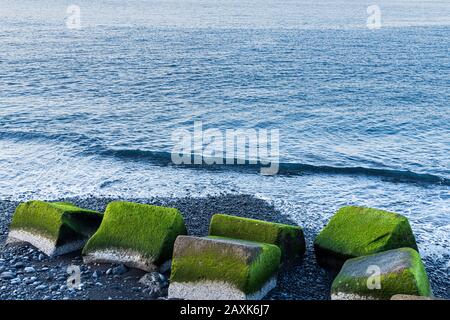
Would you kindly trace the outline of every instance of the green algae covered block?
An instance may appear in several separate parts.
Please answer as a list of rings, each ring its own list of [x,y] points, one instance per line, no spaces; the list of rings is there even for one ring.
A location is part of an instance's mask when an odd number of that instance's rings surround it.
[[[402,247],[409,247],[417,250],[416,241],[408,221],[404,216],[395,213],[369,208],[353,206],[348,206],[340,209],[331,219],[327,225],[317,237],[314,243],[315,252],[318,263],[326,267],[336,268],[340,268],[347,259],[376,253]]]
[[[176,241],[173,255],[169,294],[169,298],[221,300],[238,299],[260,299],[276,286],[276,275],[280,264],[281,254],[280,248],[274,245],[219,237],[210,237],[202,238],[186,236],[179,236]]]
[[[397,294],[430,297],[432,293],[427,275],[419,254],[414,249],[408,248],[401,248],[371,255],[347,260],[332,284],[331,295],[332,299],[382,299],[387,300]]]
[[[281,250],[283,259],[291,259],[301,257],[305,251],[305,240],[303,231],[301,227],[252,219],[222,214],[214,214],[211,220],[209,234],[213,236],[219,236],[265,243],[272,244],[279,246]]]
[[[432,297],[424,296],[406,295],[402,294],[397,294],[393,296],[392,296],[390,300],[440,300],[440,299]]]
[[[96,231],[102,220],[102,214],[97,212],[80,208],[70,203],[64,202],[56,202],[31,201],[21,204],[17,207],[13,217],[7,241],[8,243],[23,242],[29,243],[50,256],[63,254],[80,249],[83,247],[89,237]]]
[[[111,202],[106,209],[103,221],[98,230],[87,243],[83,250],[84,259],[86,263],[95,262],[122,263],[131,267],[149,271],[168,267],[167,262],[171,259],[174,242],[178,235],[186,234],[186,228],[181,214],[178,209],[127,202]]]

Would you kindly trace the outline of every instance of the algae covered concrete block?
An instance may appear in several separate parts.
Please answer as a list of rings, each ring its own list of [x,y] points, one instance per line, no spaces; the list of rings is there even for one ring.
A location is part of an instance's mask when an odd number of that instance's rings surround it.
[[[282,259],[292,259],[302,257],[305,251],[305,240],[303,231],[301,227],[246,218],[222,214],[214,214],[210,222],[209,234],[213,236],[218,236],[272,244],[279,246],[282,254]]]
[[[419,253],[413,249],[409,248],[399,248],[371,255],[347,260],[339,273],[333,282],[331,290],[331,298],[335,300],[345,300],[376,299],[389,300],[393,296],[398,294],[430,297],[432,293],[427,275]]]
[[[401,294],[397,294],[393,296],[392,296],[390,300],[440,300],[432,297],[422,296],[409,295]]]
[[[276,286],[276,277],[280,262],[281,254],[279,247],[270,244],[218,237],[210,237],[202,238],[186,236],[179,236],[175,242],[169,290],[169,298],[173,298],[193,300],[245,300],[261,299],[272,289]]]
[[[323,266],[333,268],[340,268],[347,259],[376,253],[402,247],[409,247],[417,250],[416,241],[408,221],[406,217],[395,213],[369,208],[353,206],[348,206],[340,209],[332,218],[315,240],[314,245],[315,252],[318,263]]]
[[[84,259],[86,263],[96,262],[121,263],[133,268],[137,268],[147,271],[154,271],[158,269],[165,271],[169,265],[176,236],[186,234],[186,228],[181,214],[178,209],[136,203],[115,201],[109,204],[106,209],[103,221],[98,230],[87,243],[83,250]]]
[[[10,227],[7,243],[25,242],[34,246],[46,254],[50,256],[63,254],[81,249],[84,245],[89,237],[96,231],[100,224],[102,219],[102,214],[97,212],[80,208],[70,203],[60,202],[29,201],[21,204],[16,208]]]

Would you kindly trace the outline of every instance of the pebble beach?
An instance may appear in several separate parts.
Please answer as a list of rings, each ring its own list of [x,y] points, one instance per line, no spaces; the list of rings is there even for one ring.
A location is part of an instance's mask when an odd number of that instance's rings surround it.
[[[79,251],[58,257],[49,258],[31,246],[4,245],[11,217],[18,203],[14,201],[0,201],[1,218],[0,223],[0,240],[2,244],[0,248],[0,299],[41,299],[50,300],[73,299],[91,300],[106,299],[129,299],[134,300],[157,299],[166,299],[169,273],[162,275],[162,288],[156,292],[150,287],[139,282],[145,272],[120,265],[100,264],[85,265]],[[210,218],[214,213],[223,213],[281,223],[296,224],[287,216],[282,214],[267,202],[249,195],[224,195],[196,198],[179,198],[119,199],[142,203],[175,207],[181,211],[190,235],[203,236],[207,235]],[[303,259],[294,263],[284,264],[279,271],[277,287],[267,295],[265,299],[290,300],[326,300],[330,298],[330,288],[334,275],[320,268],[316,263],[312,245],[314,238],[320,230],[319,223],[316,229],[304,228],[307,245],[307,250]],[[450,282],[445,264],[441,261],[434,261],[426,257],[424,261],[435,296],[441,298],[450,298]],[[118,198],[65,198],[60,201],[69,201],[79,206],[94,210],[103,211],[107,204]],[[82,286],[78,291],[67,286],[68,274],[66,268],[71,265],[80,266]]]

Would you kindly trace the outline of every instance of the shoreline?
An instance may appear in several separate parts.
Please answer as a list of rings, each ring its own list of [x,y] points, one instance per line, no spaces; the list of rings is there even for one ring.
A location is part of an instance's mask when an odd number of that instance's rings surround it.
[[[17,276],[21,281],[11,285],[11,279],[0,279],[0,300],[5,299],[153,299],[138,282],[145,272],[132,269],[121,275],[106,272],[114,267],[110,264],[94,265],[84,265],[79,252],[52,258],[44,257],[35,249],[28,246],[4,246],[11,218],[18,201],[0,201],[0,268],[2,272],[17,269]],[[289,217],[281,213],[266,201],[250,195],[223,195],[198,198],[162,198],[158,197],[142,199],[96,197],[84,198],[63,198],[58,201],[68,201],[84,208],[102,211],[111,200],[124,200],[150,204],[161,205],[177,208],[182,212],[189,235],[203,236],[207,235],[210,218],[214,213],[222,213],[288,224],[297,224]],[[312,244],[320,228],[317,224],[317,229],[304,228],[307,245],[306,253],[302,261],[282,266],[279,273],[277,287],[268,294],[265,299],[286,300],[326,300],[330,298],[330,288],[334,276],[319,267],[316,263]],[[438,263],[429,259],[424,260],[435,295],[440,298],[450,298],[449,288],[450,281]],[[81,267],[83,288],[79,290],[73,290],[65,287],[68,276],[66,269],[71,263]],[[22,267],[32,267],[37,271],[29,274],[21,272]],[[33,283],[29,283],[31,277],[35,277]]]

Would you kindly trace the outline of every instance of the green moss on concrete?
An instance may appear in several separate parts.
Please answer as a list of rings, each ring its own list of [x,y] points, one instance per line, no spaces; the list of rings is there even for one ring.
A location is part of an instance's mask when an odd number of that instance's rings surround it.
[[[157,265],[171,258],[174,242],[177,236],[187,232],[181,213],[176,209],[150,205],[127,202],[112,202],[107,206],[102,224],[98,230],[87,243],[83,250],[83,254],[100,249],[108,249],[115,248],[134,251],[140,253],[143,257],[153,259]]]
[[[100,224],[103,215],[95,211],[83,209],[69,203],[34,201],[30,201],[21,204],[17,207],[10,226],[11,230],[17,229],[29,231],[60,242],[64,242],[66,238],[83,237],[88,237],[93,234]]]
[[[325,258],[320,256],[334,255],[334,258],[343,260],[342,262],[349,258],[357,257],[402,247],[409,247],[417,250],[416,242],[407,218],[398,214],[375,209],[353,206],[348,206],[340,209],[331,219],[327,225],[317,237],[314,244],[316,252],[320,259]]]
[[[428,276],[427,275],[426,270],[419,253],[412,249],[406,248],[403,250],[410,250],[413,258],[413,262],[411,267],[410,267],[409,271],[414,277],[416,282],[417,288],[417,296],[432,296],[432,291]]]
[[[232,284],[245,293],[250,294],[260,290],[264,284],[276,274],[280,263],[281,253],[279,247],[270,244],[245,241],[221,237],[207,237],[207,239],[219,240],[209,245],[199,247],[195,245],[183,251],[181,255],[174,255],[172,263],[171,282],[196,282],[204,280],[220,281]],[[249,245],[258,248],[258,254],[250,262],[247,258],[235,253],[232,247],[222,246],[220,241],[231,243]]]
[[[260,256],[254,261],[249,269],[248,280],[247,285],[243,287],[243,291],[247,294],[255,292],[259,290],[269,279],[275,275],[278,270],[281,258],[281,250],[277,247],[267,244],[262,244],[262,252]]]
[[[419,254],[416,250],[409,248],[400,248],[377,254],[347,260],[342,269],[333,282],[331,290],[333,295],[339,292],[344,293],[356,294],[360,296],[370,297],[378,299],[388,299],[397,294],[403,294],[421,296],[432,296],[432,292],[425,268]],[[368,277],[372,275],[367,273],[368,266],[378,265],[381,269],[380,281],[381,289],[369,289],[367,283]],[[408,256],[408,263],[402,267],[397,266],[391,270],[383,270],[383,263],[382,259],[395,260],[394,254],[402,254]],[[359,273],[353,274],[347,271],[357,264],[361,264],[365,267]],[[377,264],[377,259],[380,259],[380,265]]]
[[[277,245],[281,250],[283,259],[288,258],[295,258],[303,255],[305,251],[305,241],[303,231],[301,227],[252,219],[228,215],[222,214],[214,214],[210,222],[209,234],[213,236],[217,236],[240,239]]]

